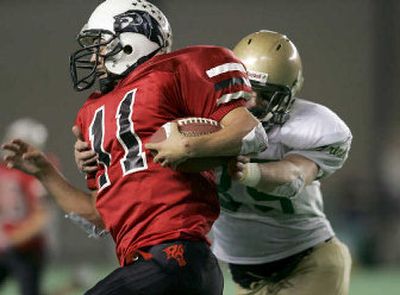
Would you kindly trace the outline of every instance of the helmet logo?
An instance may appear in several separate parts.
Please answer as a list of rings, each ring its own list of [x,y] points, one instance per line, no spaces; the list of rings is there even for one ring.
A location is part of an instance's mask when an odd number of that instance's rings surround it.
[[[129,10],[119,15],[115,16],[114,29],[117,34],[128,32],[136,33],[141,34],[147,37],[151,41],[157,43],[160,47],[164,47],[164,39],[161,30],[161,28],[156,20],[148,13],[144,11],[134,10]]]
[[[131,25],[134,26],[139,26],[143,24],[143,20],[142,16],[135,12],[133,12],[128,15],[123,15],[120,17],[116,19],[116,21],[115,26],[119,28],[119,30],[122,30]]]
[[[257,82],[263,85],[267,85],[266,84],[268,80],[268,74],[266,73],[254,71],[248,70],[248,75],[250,80],[253,81]]]

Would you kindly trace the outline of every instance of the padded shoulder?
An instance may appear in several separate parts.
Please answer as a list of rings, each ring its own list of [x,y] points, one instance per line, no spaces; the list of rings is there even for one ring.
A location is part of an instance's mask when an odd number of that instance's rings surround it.
[[[312,149],[333,144],[347,141],[352,137],[350,129],[348,127],[338,115],[328,108],[316,103],[300,99],[296,99],[289,120],[281,127],[281,142],[285,145],[293,149]]]

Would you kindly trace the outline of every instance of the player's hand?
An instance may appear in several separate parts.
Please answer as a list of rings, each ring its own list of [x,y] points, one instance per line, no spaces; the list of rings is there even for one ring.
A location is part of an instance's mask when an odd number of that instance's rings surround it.
[[[239,157],[234,158],[228,162],[228,172],[232,179],[237,180],[243,179],[247,171],[246,170],[246,164],[250,162],[250,158],[245,156],[237,156]]]
[[[75,137],[76,137],[76,141],[74,147],[74,156],[76,165],[81,172],[88,173],[92,173],[98,171],[98,157],[96,152],[92,150],[88,143],[84,141],[83,136],[79,127],[75,125],[72,127],[72,131]]]
[[[3,145],[2,144],[2,149],[8,151],[8,155],[4,156],[4,160],[9,168],[15,168],[20,170],[26,173],[31,175],[38,176],[43,173],[45,173],[48,168],[51,167],[51,164],[45,155],[41,151],[25,142],[19,139],[15,139]]]
[[[160,163],[164,167],[170,167],[174,169],[181,163],[189,158],[188,147],[189,139],[183,135],[179,132],[178,126],[175,122],[171,122],[170,134],[168,138],[161,142],[155,143],[148,143],[144,146],[155,154],[154,159],[153,158],[154,163]]]

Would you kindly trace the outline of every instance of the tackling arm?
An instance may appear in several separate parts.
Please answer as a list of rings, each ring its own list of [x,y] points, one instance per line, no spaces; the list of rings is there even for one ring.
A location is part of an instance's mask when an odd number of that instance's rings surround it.
[[[238,162],[234,176],[240,182],[247,186],[253,187],[260,191],[271,194],[284,197],[294,197],[302,190],[304,186],[309,184],[316,178],[318,171],[318,166],[312,161],[300,155],[295,154],[291,154],[279,161],[267,163],[244,163],[244,160]]]

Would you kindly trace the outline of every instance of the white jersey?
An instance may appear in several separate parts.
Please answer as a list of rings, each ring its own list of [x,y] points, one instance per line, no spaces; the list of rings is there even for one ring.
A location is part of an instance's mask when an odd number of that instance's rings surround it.
[[[253,188],[247,187],[231,180],[225,170],[219,171],[219,195],[222,209],[220,216],[213,226],[213,251],[218,258],[226,262],[238,264],[254,264],[265,263],[284,258],[302,251],[332,237],[334,233],[329,222],[323,212],[323,202],[318,179],[328,176],[342,167],[347,157],[350,148],[352,137],[350,130],[346,125],[334,112],[319,104],[300,99],[296,99],[288,121],[282,126],[276,126],[268,132],[269,142],[269,148],[252,159],[252,162],[260,162],[277,161],[290,154],[298,154],[310,159],[318,165],[319,171],[317,179],[307,186],[297,195],[291,199],[272,195],[259,192]]]

